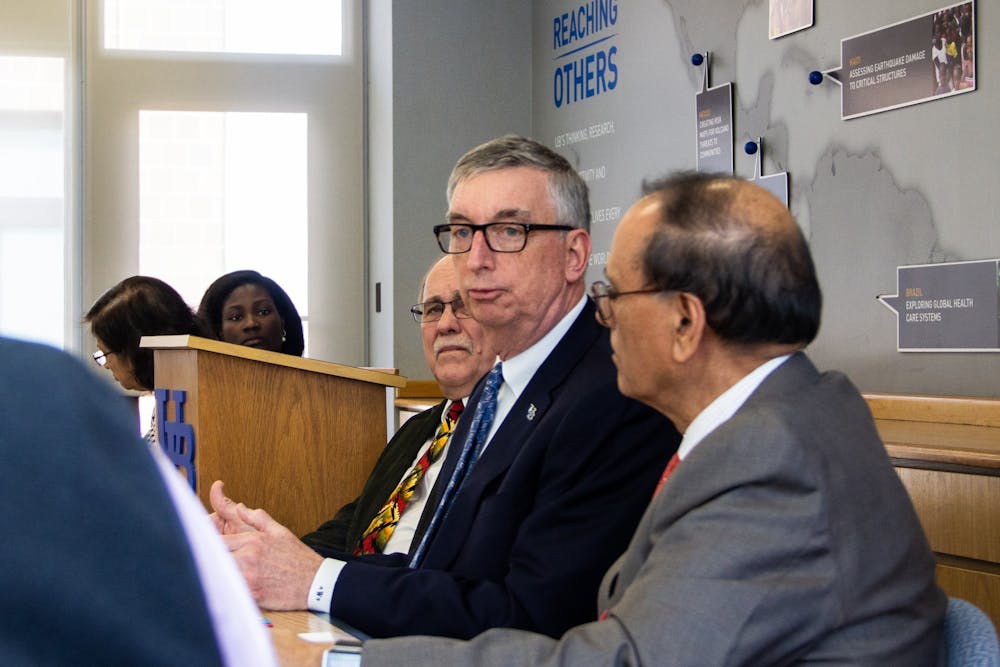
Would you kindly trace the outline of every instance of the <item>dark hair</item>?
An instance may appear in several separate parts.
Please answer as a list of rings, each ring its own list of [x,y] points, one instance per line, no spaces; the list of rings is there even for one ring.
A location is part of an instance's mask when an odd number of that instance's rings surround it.
[[[460,158],[454,167],[448,181],[446,194],[449,205],[456,186],[462,181],[486,172],[519,167],[534,168],[548,173],[548,190],[555,206],[558,224],[566,224],[589,231],[591,216],[589,202],[588,187],[579,174],[565,158],[546,146],[532,139],[516,135],[505,135],[475,147]]]
[[[724,186],[748,183],[735,177],[694,173],[681,173],[660,181],[644,184],[644,193],[658,197],[661,203],[661,223],[653,234],[643,259],[643,268],[648,279],[662,289],[688,292],[698,297],[704,304],[708,326],[724,340],[739,343],[785,343],[808,344],[816,335],[820,324],[822,297],[808,245],[804,236],[787,209],[767,206],[758,209],[738,201],[741,188]],[[788,224],[761,224],[765,216],[786,215]]]
[[[204,294],[198,309],[198,314],[211,336],[217,339],[222,340],[222,312],[225,301],[236,288],[250,284],[261,286],[270,294],[284,326],[284,339],[280,352],[301,357],[304,350],[304,337],[301,319],[293,303],[287,294],[275,281],[252,270],[238,270],[221,276],[210,285]]]
[[[132,276],[120,282],[105,292],[92,306],[84,317],[84,321],[90,324],[91,331],[107,350],[130,361],[137,384],[150,391],[154,384],[153,350],[139,347],[141,337],[145,335],[166,335],[177,334],[204,335],[203,327],[192,310],[171,286],[159,279],[145,276]]]

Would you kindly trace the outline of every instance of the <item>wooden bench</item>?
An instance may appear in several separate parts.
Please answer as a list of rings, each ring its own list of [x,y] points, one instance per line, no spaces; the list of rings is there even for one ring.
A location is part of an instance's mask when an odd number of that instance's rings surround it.
[[[408,379],[405,386],[398,388],[394,403],[397,419],[397,428],[403,424],[408,418],[433,406],[440,402],[444,397],[436,381],[432,380],[420,380]]]
[[[910,495],[937,560],[937,580],[948,595],[968,600],[987,612],[996,626],[1000,628],[1000,400],[993,399],[874,393],[865,395],[889,455]]]

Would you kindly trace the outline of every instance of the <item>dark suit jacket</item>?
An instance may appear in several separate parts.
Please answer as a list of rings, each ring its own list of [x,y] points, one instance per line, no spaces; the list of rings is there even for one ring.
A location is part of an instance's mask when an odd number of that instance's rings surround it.
[[[0,536],[0,601],[5,613],[0,629],[0,665],[214,665],[222,663],[193,560],[168,492],[123,398],[97,379],[76,360],[51,348],[0,339]]]
[[[602,573],[625,548],[664,467],[679,443],[679,435],[667,419],[618,392],[607,331],[595,322],[593,305],[589,299],[582,313],[535,374],[464,483],[418,570],[399,566],[400,560],[366,558],[347,563],[340,576],[331,603],[331,615],[373,636],[425,633],[467,638],[496,625],[526,628],[557,636],[571,626],[596,618],[594,599]],[[452,442],[462,442],[472,420],[460,419]],[[460,447],[451,447],[440,479],[446,479]],[[474,409],[482,382],[471,398],[466,413]]]
[[[633,665],[694,666],[822,664],[826,665],[939,665],[945,597],[934,583],[934,561],[907,494],[888,459],[865,402],[853,385],[840,373],[819,374],[805,355],[797,354],[772,373],[734,416],[707,436],[675,470],[645,514],[627,551],[609,570],[600,588],[599,605],[609,618],[573,629],[558,641],[538,635],[501,630],[488,632],[468,643],[416,638],[365,643],[365,665],[497,665]]]
[[[411,466],[421,446],[434,436],[441,421],[441,413],[447,401],[443,401],[437,405],[409,418],[391,438],[377,461],[358,498],[341,508],[332,519],[324,523],[316,530],[302,537],[303,542],[321,551],[352,552],[359,542],[362,534]]]

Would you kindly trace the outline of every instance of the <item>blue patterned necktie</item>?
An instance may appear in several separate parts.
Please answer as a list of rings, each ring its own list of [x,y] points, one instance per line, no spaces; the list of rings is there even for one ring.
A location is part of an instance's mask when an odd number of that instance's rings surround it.
[[[497,363],[486,377],[483,390],[476,405],[469,431],[458,458],[454,471],[443,492],[428,526],[410,560],[410,567],[414,568],[420,565],[437,528],[446,518],[452,502],[468,473],[479,457],[485,445],[496,413],[498,391],[503,381],[501,361]]]

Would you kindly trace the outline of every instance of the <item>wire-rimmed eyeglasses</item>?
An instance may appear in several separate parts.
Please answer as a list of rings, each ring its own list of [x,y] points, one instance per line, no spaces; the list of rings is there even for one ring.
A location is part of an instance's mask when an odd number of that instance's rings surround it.
[[[539,224],[508,222],[492,222],[481,225],[450,223],[435,226],[433,230],[441,250],[449,254],[461,254],[469,251],[472,246],[474,234],[478,231],[482,231],[488,248],[494,252],[507,253],[521,252],[526,246],[528,234],[534,231],[570,231],[576,227],[558,224]]]
[[[107,353],[97,350],[92,353],[92,357],[97,364],[102,367],[106,367],[107,361]]]
[[[612,301],[624,296],[642,294],[649,294],[672,291],[658,287],[646,288],[637,290],[619,291],[604,281],[595,281],[590,287],[590,295],[595,302],[598,318],[603,326],[611,326],[614,319],[612,307]]]
[[[410,307],[410,311],[413,318],[417,323],[424,324],[438,321],[443,317],[446,306],[450,306],[454,317],[461,319],[471,318],[472,314],[468,309],[461,298],[457,298],[450,301],[446,301],[434,300],[416,304]]]

